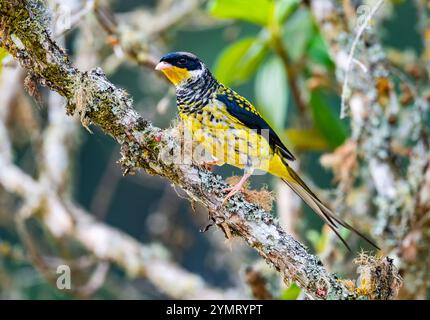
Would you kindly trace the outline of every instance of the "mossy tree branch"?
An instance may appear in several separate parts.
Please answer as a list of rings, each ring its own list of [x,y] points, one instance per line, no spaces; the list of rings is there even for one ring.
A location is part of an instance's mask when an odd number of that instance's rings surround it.
[[[351,3],[339,0],[310,0],[310,6],[325,38],[337,68],[336,75],[339,82],[344,84],[343,96],[349,109],[352,137],[350,143],[354,143],[357,160],[361,161],[360,179],[371,183],[371,188],[367,191],[374,199],[376,215],[373,225],[374,232],[381,240],[382,248],[392,256],[396,256],[405,284],[399,294],[400,298],[421,299],[426,297],[430,280],[429,263],[430,222],[428,218],[430,205],[428,195],[430,182],[429,177],[430,151],[427,124],[429,105],[427,97],[428,84],[428,75],[413,76],[412,72],[397,69],[389,59],[377,36],[376,29],[368,23],[359,25],[359,21],[378,21],[376,14],[384,2],[378,1],[361,17],[354,11],[362,2],[358,2],[349,10],[344,9]],[[425,17],[426,11],[419,0],[415,2],[423,7],[420,11],[422,35],[427,29],[428,21]],[[428,56],[424,55],[415,62],[422,66],[428,63]],[[395,149],[399,145],[408,149],[406,156]],[[360,54],[352,55],[353,61],[349,58],[356,46]],[[404,99],[406,92],[410,92],[410,99]],[[359,36],[356,42],[349,35]],[[395,85],[401,82],[400,91]]]
[[[73,66],[65,52],[52,38],[48,30],[45,10],[41,1],[35,0],[0,0],[0,18],[1,46],[7,49],[20,63],[34,79],[65,97],[68,103],[67,112],[71,114],[79,113],[84,126],[95,125],[114,138],[121,146],[121,163],[126,174],[142,168],[150,174],[158,175],[167,179],[184,190],[192,201],[197,201],[208,209],[211,217],[223,224],[217,225],[231,235],[241,237],[288,281],[295,281],[304,291],[308,297],[318,299],[355,299],[361,296],[337,280],[336,276],[328,272],[317,257],[310,254],[304,246],[283,231],[279,224],[274,221],[270,213],[247,201],[240,195],[236,196],[225,206],[220,206],[224,195],[222,191],[227,185],[220,177],[193,164],[176,164],[163,161],[164,155],[177,154],[180,144],[173,130],[161,130],[140,116],[133,108],[132,101],[125,91],[114,86],[106,77],[101,69],[97,68],[87,72],[81,72]]]

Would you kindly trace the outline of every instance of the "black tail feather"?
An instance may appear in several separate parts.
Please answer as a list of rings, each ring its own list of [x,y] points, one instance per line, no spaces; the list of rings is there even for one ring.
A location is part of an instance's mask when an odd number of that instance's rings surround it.
[[[334,215],[328,208],[323,205],[324,209],[330,211],[331,213],[331,218],[337,222],[339,224],[345,228],[353,232],[363,239],[375,248],[379,250],[381,250],[380,249],[373,240],[372,240],[367,236],[362,233],[362,232],[355,228],[345,221],[342,220]]]
[[[337,236],[347,249],[351,251],[351,250],[345,239],[342,238],[338,230],[339,226],[337,224],[352,231],[378,250],[380,249],[370,238],[366,236],[361,232],[346,222],[335,216],[336,215],[319,200],[319,199],[310,189],[299,176],[295,173],[293,169],[286,164],[288,172],[295,182],[291,182],[285,179],[282,179],[286,184],[290,186],[292,190],[302,198],[323,220],[331,229]]]

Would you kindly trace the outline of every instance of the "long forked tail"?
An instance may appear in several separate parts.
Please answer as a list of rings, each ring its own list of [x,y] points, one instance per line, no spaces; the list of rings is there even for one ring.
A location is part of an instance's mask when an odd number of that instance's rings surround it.
[[[281,179],[298,195],[315,211],[332,230],[338,237],[346,247],[347,249],[351,251],[349,246],[339,233],[339,225],[344,227],[352,231],[365,240],[374,247],[379,250],[380,249],[375,243],[362,233],[356,229],[346,222],[335,216],[333,212],[323,204],[304,182],[297,174],[294,170],[285,163],[287,169],[291,180]]]

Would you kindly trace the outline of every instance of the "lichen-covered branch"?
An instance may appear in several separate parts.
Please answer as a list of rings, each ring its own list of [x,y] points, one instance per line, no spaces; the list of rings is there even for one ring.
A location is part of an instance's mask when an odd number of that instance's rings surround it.
[[[378,1],[359,18],[352,7],[348,14],[345,9],[346,1],[330,0],[311,1],[311,7],[329,46],[332,57],[337,67],[336,73],[338,81],[344,84],[343,97],[349,108],[353,134],[349,144],[354,146],[353,154],[360,163],[360,181],[371,181],[366,187],[374,190],[376,213],[373,230],[376,235],[382,238],[384,250],[399,258],[401,271],[405,279],[405,285],[399,295],[403,298],[421,298],[425,297],[430,277],[429,242],[429,222],[421,218],[429,213],[429,199],[419,196],[428,193],[428,169],[430,157],[426,124],[428,105],[426,98],[426,87],[415,86],[405,71],[397,70],[388,58],[376,34],[374,26],[369,26],[371,21],[378,21],[377,14],[379,7],[388,4],[384,1]],[[421,24],[429,23],[427,19],[422,19]],[[410,99],[404,99],[406,90]],[[361,20],[366,25],[358,25]],[[398,152],[405,148],[408,152]],[[357,35],[355,38],[348,35]],[[400,89],[396,83],[400,83]]]
[[[231,207],[223,208],[217,212],[220,206],[221,190],[226,185],[220,178],[191,165],[167,165],[159,161],[160,152],[178,147],[177,143],[171,135],[164,133],[161,141],[157,141],[162,131],[140,117],[132,107],[131,101],[124,91],[117,88],[108,81],[100,68],[86,73],[81,73],[70,64],[64,52],[50,37],[43,20],[44,12],[37,2],[29,1],[22,2],[10,1],[1,1],[1,27],[3,35],[2,45],[19,60],[26,69],[38,76],[40,82],[57,91],[68,100],[68,113],[78,112],[84,124],[94,123],[116,139],[122,146],[122,164],[126,172],[133,171],[140,167],[145,168],[148,172],[166,177],[186,190],[191,198],[204,204],[210,211],[225,217],[226,224],[233,232],[241,235],[286,276],[294,279],[304,286],[315,286],[308,289],[310,294],[318,297],[316,293],[317,286],[324,286],[327,293],[338,295],[347,293],[344,288],[335,282],[335,278],[326,272],[315,257],[308,255],[304,247],[293,239],[284,234],[268,213],[240,199]]]
[[[326,270],[318,258],[308,253],[305,247],[283,231],[270,214],[257,206],[248,202],[240,195],[236,196],[226,206],[222,206],[223,190],[227,185],[220,177],[193,164],[175,164],[168,155],[175,155],[181,146],[175,129],[162,131],[141,117],[133,108],[131,99],[125,91],[114,86],[106,77],[101,69],[97,68],[87,72],[81,72],[72,65],[63,49],[59,47],[50,35],[47,27],[46,14],[41,2],[34,0],[21,1],[0,0],[0,30],[2,34],[1,46],[8,50],[37,81],[62,95],[67,100],[67,112],[71,114],[78,113],[84,126],[95,125],[114,138],[121,146],[121,163],[125,173],[131,173],[141,168],[152,174],[164,177],[184,190],[192,201],[197,201],[208,209],[210,215],[227,234],[241,237],[284,277],[285,281],[295,281],[304,291],[308,297],[319,299],[336,299],[359,298],[356,292],[338,281],[336,277]],[[83,241],[88,241],[90,231],[97,235],[92,241],[85,243],[89,248],[95,243],[110,249],[98,253],[110,260],[115,252],[121,259],[129,250],[112,250],[112,244],[106,234],[113,235],[113,230],[107,232],[107,227],[99,225],[88,218],[84,228],[75,225],[75,235]],[[61,233],[68,229],[67,225],[71,223],[70,218],[64,220],[64,225],[52,225],[52,231]],[[74,215],[80,215],[79,210],[66,208],[59,202],[57,210],[72,210]],[[58,200],[55,196],[48,194],[46,200],[55,204]],[[21,174],[11,167],[9,173]],[[136,254],[137,246],[129,249]],[[124,236],[115,236],[119,241]]]
[[[179,23],[184,23],[185,17],[189,21],[196,12],[197,7],[203,1],[199,0],[188,0],[179,2],[173,2],[168,5],[160,5],[149,14],[140,11],[130,12],[123,16],[118,17],[112,13],[106,3],[96,2],[94,13],[97,20],[109,37],[109,43],[118,55],[125,56],[130,60],[136,63],[153,69],[157,62],[156,58],[151,54],[151,49],[150,44],[159,40],[165,32]],[[144,16],[145,20],[141,21]]]
[[[38,181],[12,163],[10,140],[7,132],[6,121],[12,106],[11,101],[17,95],[23,69],[16,67],[2,69],[2,81],[7,77],[14,85],[0,92],[8,96],[0,96],[3,103],[0,114],[0,136],[3,143],[0,152],[0,184],[7,192],[20,196],[24,203],[22,208],[15,216],[19,233],[29,252],[30,259],[49,281],[55,282],[55,270],[58,265],[71,262],[62,259],[53,266],[47,265],[47,258],[41,253],[28,228],[28,222],[40,220],[54,238],[61,244],[65,238],[79,243],[99,261],[91,279],[81,288],[74,285],[73,292],[79,296],[87,297],[103,284],[103,278],[107,271],[106,267],[111,262],[122,268],[129,276],[146,278],[164,294],[172,298],[205,299],[226,299],[243,297],[236,290],[230,289],[222,291],[208,286],[202,278],[185,270],[171,261],[169,254],[162,246],[150,245],[143,245],[129,236],[96,220],[88,213],[72,204],[65,194],[64,186],[68,176],[66,171],[70,163],[66,154],[68,139],[74,139],[70,133],[75,125],[73,118],[67,118],[62,107],[62,97],[51,91],[50,103],[49,124],[44,134],[43,155],[44,159],[40,177]]]

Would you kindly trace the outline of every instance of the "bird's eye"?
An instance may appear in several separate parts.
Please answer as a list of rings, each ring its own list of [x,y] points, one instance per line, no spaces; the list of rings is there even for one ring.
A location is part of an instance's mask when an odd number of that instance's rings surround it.
[[[178,64],[182,65],[186,63],[186,59],[184,58],[182,58],[178,60]]]

